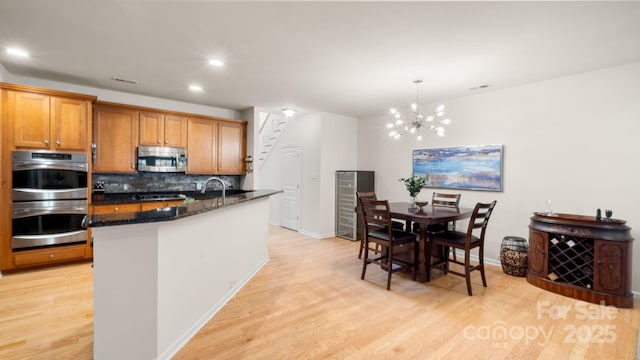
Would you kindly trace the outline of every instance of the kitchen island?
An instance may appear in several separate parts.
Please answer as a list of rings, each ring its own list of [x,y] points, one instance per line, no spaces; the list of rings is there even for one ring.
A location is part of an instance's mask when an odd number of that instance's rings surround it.
[[[179,351],[254,275],[269,260],[267,251],[269,196],[280,191],[260,190],[229,196],[223,202],[221,197],[186,202],[182,205],[147,211],[89,216],[87,226],[92,228],[94,249],[94,359],[169,359]]]

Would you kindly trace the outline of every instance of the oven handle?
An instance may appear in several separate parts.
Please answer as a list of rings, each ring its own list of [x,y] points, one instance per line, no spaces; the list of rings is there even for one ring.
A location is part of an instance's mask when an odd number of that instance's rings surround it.
[[[88,163],[59,163],[36,161],[21,161],[19,162],[14,162],[12,166],[14,171],[19,170],[28,170],[45,169],[68,170],[80,170],[88,173]]]
[[[87,214],[87,206],[73,206],[71,207],[67,207],[61,208],[51,207],[36,209],[14,209],[12,212],[12,218],[15,219],[28,217],[33,216],[47,215],[58,214]]]
[[[70,232],[52,234],[38,235],[16,235],[12,236],[12,249],[26,249],[31,247],[55,245],[78,242],[85,242],[87,239],[87,230],[79,230]]]

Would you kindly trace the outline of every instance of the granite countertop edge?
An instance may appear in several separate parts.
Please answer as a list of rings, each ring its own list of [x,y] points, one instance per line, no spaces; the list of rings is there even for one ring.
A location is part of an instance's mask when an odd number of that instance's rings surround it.
[[[91,228],[122,225],[140,224],[147,223],[171,221],[215,210],[224,208],[274,195],[282,192],[282,190],[255,190],[240,194],[230,195],[226,196],[224,204],[221,197],[215,197],[184,203],[179,205],[153,210],[123,213],[88,215],[85,228]]]

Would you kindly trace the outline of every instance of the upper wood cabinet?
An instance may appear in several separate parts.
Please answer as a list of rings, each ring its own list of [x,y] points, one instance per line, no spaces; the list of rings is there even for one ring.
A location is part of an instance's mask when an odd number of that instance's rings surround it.
[[[98,172],[121,173],[132,173],[136,172],[136,164],[138,140],[139,122],[139,112],[125,107],[121,107],[112,104],[96,103],[93,115],[93,141],[95,144],[95,149],[93,155],[93,171]]]
[[[195,118],[189,118],[187,128],[187,154],[188,152],[187,169],[187,173],[204,174],[217,174],[218,169],[217,165],[218,137],[218,122],[214,120]]]
[[[187,121],[185,117],[175,115],[165,114],[154,112],[141,111],[139,115],[140,127],[139,131],[140,141],[140,145],[159,146],[186,147],[187,143]]]
[[[8,119],[13,121],[14,127],[14,139],[13,144],[15,148],[27,148],[51,150],[57,150],[88,151],[88,135],[90,127],[91,106],[92,100],[49,95],[37,92],[17,91],[8,90],[6,99]]]
[[[246,123],[219,121],[218,164],[218,173],[227,175],[234,174],[245,174],[246,140]]]
[[[202,118],[188,118],[187,143],[188,159],[186,172],[196,174],[214,174],[233,175],[245,173],[246,138],[246,123]]]

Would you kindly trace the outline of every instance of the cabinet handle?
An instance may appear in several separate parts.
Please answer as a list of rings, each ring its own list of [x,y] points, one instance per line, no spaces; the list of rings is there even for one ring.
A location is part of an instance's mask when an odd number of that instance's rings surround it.
[[[169,144],[168,140],[165,140],[165,144]]]
[[[54,254],[50,254],[50,258],[53,259],[54,258]]]
[[[91,147],[92,163],[94,164],[96,163],[97,153],[97,144],[92,142]]]
[[[44,144],[49,145],[49,143],[48,139],[45,139],[44,142]]]
[[[114,209],[115,212],[119,211],[119,209],[120,208],[116,207]]]
[[[603,261],[599,260],[597,262],[598,267],[601,268],[602,266],[602,262]]]
[[[61,141],[60,140],[56,140],[56,145],[61,145]]]
[[[157,143],[160,144],[161,144],[161,140],[158,140]]]

